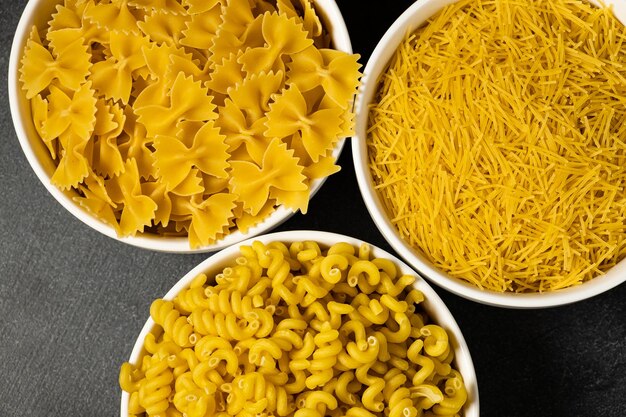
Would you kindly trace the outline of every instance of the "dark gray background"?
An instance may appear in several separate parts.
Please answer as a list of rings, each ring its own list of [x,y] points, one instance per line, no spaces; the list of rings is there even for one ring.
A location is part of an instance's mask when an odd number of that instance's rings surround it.
[[[119,365],[128,358],[135,339],[147,317],[151,300],[161,296],[184,274],[208,255],[172,255],[150,252],[119,243],[94,231],[75,219],[50,196],[29,167],[16,139],[9,112],[6,77],[10,43],[25,1],[1,0],[0,21],[0,95],[0,228],[2,235],[0,242],[0,416],[110,416],[118,414],[120,392],[117,381]],[[626,284],[591,300],[560,308],[531,311],[517,311],[481,306],[436,288],[456,318],[469,344],[478,375],[482,416],[626,416]],[[347,234],[388,248],[369,217],[358,191],[348,144],[340,160],[344,170],[330,178],[312,202],[307,216],[295,216],[278,230],[315,229]],[[388,26],[412,1],[366,2],[339,0],[356,50],[365,60]]]

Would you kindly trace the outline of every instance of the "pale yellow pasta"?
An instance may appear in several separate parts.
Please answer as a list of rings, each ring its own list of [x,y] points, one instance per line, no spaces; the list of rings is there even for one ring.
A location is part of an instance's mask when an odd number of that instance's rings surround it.
[[[270,216],[280,206],[306,214],[312,182],[339,171],[333,152],[353,126],[352,101],[360,78],[358,56],[330,50],[330,40],[311,0],[299,0],[298,5],[277,5],[275,0],[128,0],[59,1],[46,27],[32,29],[21,58],[20,77],[25,98],[29,100],[34,127],[57,167],[50,181],[62,190],[74,192],[74,202],[114,229],[119,236],[132,236],[141,233],[188,237],[190,248],[209,246],[237,229],[244,233]],[[288,65],[305,50],[320,57],[319,77],[305,65]],[[299,93],[296,81],[303,78],[306,89]]]
[[[454,352],[446,330],[430,321],[419,305],[425,296],[411,286],[416,277],[402,275],[391,260],[372,259],[370,247],[338,243],[327,249],[311,241],[286,244],[278,241],[266,244],[256,241],[240,248],[241,255],[215,275],[200,274],[171,301],[155,300],[150,312],[157,326],[144,339],[144,353],[138,365],[123,364],[120,370],[120,387],[129,393],[129,411],[131,415],[148,416],[177,413],[188,416],[238,416],[323,417],[327,415],[341,417],[417,417],[432,412],[435,416],[460,414],[468,397],[462,376],[454,368]],[[350,278],[357,280],[351,287]]]

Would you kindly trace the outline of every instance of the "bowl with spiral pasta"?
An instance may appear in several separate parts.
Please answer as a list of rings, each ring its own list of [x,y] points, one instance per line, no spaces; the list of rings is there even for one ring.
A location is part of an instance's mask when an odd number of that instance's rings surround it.
[[[462,333],[448,309],[432,288],[409,267],[390,254],[363,241],[342,235],[316,231],[289,231],[260,236],[214,254],[185,275],[163,298],[152,302],[150,315],[134,345],[129,361],[121,365],[119,381],[122,390],[121,417],[158,415],[215,416],[255,415],[270,416],[347,416],[356,417],[441,415],[479,417],[478,389],[472,360]]]
[[[51,195],[74,216],[92,228],[112,238],[142,248],[171,252],[203,252],[216,250],[274,228],[297,212],[306,213],[310,198],[319,190],[326,178],[340,170],[336,161],[353,124],[352,102],[360,78],[358,56],[352,53],[350,38],[339,9],[333,0],[175,1],[34,0],[27,3],[15,34],[8,70],[10,106],[17,137],[31,167]]]
[[[395,22],[380,41],[367,63],[357,101],[356,133],[351,144],[359,187],[373,221],[394,250],[427,279],[455,294],[480,303],[511,308],[537,308],[563,305],[592,297],[626,282],[626,135],[623,129],[626,113],[620,102],[626,91],[625,74],[626,2],[531,0],[522,3],[511,0],[425,0],[414,3]]]

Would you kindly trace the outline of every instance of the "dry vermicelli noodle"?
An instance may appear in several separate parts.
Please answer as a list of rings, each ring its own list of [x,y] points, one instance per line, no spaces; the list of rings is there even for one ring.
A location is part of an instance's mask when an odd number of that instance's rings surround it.
[[[608,8],[598,8],[586,2],[566,0],[463,0],[442,10],[400,44],[381,79],[369,114],[368,139],[369,165],[377,190],[399,235],[446,273],[486,290],[517,292],[543,292],[578,285],[608,270],[626,255],[626,47],[626,30]]]

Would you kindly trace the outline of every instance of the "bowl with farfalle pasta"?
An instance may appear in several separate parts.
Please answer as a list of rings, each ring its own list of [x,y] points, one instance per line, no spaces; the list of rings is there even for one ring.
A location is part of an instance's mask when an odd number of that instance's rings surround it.
[[[328,176],[341,169],[335,164],[346,136],[351,135],[353,122],[352,102],[360,78],[358,56],[352,54],[349,36],[339,9],[333,0],[170,0],[166,1],[124,0],[41,0],[28,2],[14,38],[8,73],[11,110],[18,138],[32,168],[50,193],[72,214],[96,230],[124,242],[149,249],[176,252],[212,251],[270,230],[298,211],[306,213],[309,200]]]
[[[410,268],[389,253],[362,241],[342,235],[315,231],[290,231],[260,236],[222,250],[204,261],[186,275],[162,298],[151,303],[150,315],[134,345],[129,361],[121,365],[119,382],[122,389],[121,416],[207,416],[356,417],[479,416],[479,398],[475,372],[470,354],[461,332],[446,306],[429,285]]]

